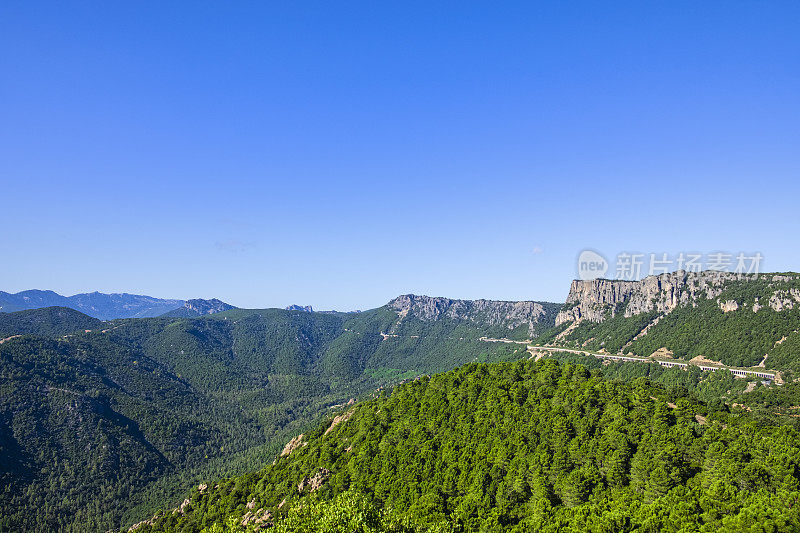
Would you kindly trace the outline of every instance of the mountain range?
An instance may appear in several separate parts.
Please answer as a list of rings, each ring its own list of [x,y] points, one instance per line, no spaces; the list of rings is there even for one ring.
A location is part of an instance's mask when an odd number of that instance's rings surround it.
[[[296,505],[324,514],[330,505],[353,505],[380,518],[389,507],[401,512],[397,524],[426,520],[405,532],[434,526],[472,531],[477,523],[495,520],[498,530],[530,523],[533,507],[545,505],[552,520],[569,520],[565,510],[605,497],[635,505],[652,505],[654,496],[680,498],[670,490],[707,484],[705,459],[694,455],[682,466],[670,461],[662,463],[669,481],[648,481],[632,470],[644,423],[628,428],[628,458],[615,479],[602,458],[580,448],[606,445],[583,440],[582,417],[591,422],[593,395],[609,390],[604,409],[652,413],[661,402],[734,428],[739,417],[759,417],[759,424],[794,426],[791,407],[800,405],[800,392],[794,382],[800,359],[796,356],[800,321],[800,276],[791,273],[748,276],[678,272],[634,282],[605,280],[573,281],[566,303],[465,300],[407,294],[362,313],[320,313],[307,309],[235,309],[217,300],[191,300],[149,318],[97,318],[66,306],[0,313],[0,477],[0,531],[109,531],[139,523],[142,530],[231,531],[294,519]],[[567,438],[559,446],[570,450],[563,470],[540,470],[534,478],[511,465],[513,432],[492,433],[496,448],[479,451],[451,440],[462,431],[489,439],[487,427],[474,425],[483,417],[506,428],[529,426],[530,411],[479,412],[493,402],[532,402],[530,409],[548,409],[556,395],[568,420],[541,418]],[[685,360],[697,358],[779,371],[787,385],[778,387],[754,377],[737,379],[730,373],[603,360],[581,354],[589,352]],[[777,471],[736,461],[755,477],[726,482],[778,492]],[[439,464],[444,449],[453,446],[490,459],[449,472]],[[415,436],[422,430],[432,438],[456,419],[465,419],[456,433],[444,433],[438,448],[421,449]],[[762,500],[731,502],[724,496],[696,493],[698,504],[717,496],[722,507],[741,510]],[[346,441],[327,434],[333,420],[351,418]],[[391,477],[400,466],[423,472],[423,482]],[[546,435],[527,428],[529,457]],[[577,377],[607,384],[575,389],[570,383]],[[394,403],[392,389],[423,396]],[[623,525],[645,523],[616,507]],[[270,470],[273,459],[298,447],[302,449]],[[379,463],[369,463],[378,451],[393,449]],[[691,430],[700,435],[708,429],[696,418]],[[492,490],[471,493],[479,478]],[[568,406],[582,404],[583,414],[574,419]],[[400,460],[406,449],[415,450],[418,458]],[[289,491],[292,484],[325,489]],[[419,411],[421,404],[442,407],[441,411]],[[47,302],[31,293],[27,305]],[[393,493],[391,486],[419,487]],[[550,347],[545,354],[527,345]],[[536,359],[518,367],[502,365]],[[722,525],[709,517],[710,529]]]
[[[210,300],[195,299],[186,301],[173,299],[164,299],[147,296],[124,293],[107,294],[98,292],[76,294],[72,296],[63,296],[49,290],[27,290],[16,293],[0,292],[0,312],[11,312],[48,307],[65,307],[77,310],[87,315],[103,320],[109,320],[119,318],[138,318],[155,317],[168,313],[183,317],[198,316],[235,308],[216,299]]]

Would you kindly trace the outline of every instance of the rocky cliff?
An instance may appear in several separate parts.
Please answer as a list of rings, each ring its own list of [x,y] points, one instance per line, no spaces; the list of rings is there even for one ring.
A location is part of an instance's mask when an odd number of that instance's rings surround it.
[[[432,321],[444,318],[463,320],[490,327],[501,326],[511,329],[524,325],[528,326],[531,330],[538,326],[553,325],[556,313],[559,305],[546,302],[522,301],[462,300],[409,294],[400,296],[389,302],[388,307],[396,311],[400,318],[414,317],[424,321]]]
[[[640,281],[611,280],[607,279],[587,280],[573,280],[566,303],[555,319],[555,325],[582,321],[601,322],[621,312],[626,318],[648,312],[668,313],[680,305],[693,304],[699,299],[716,299],[731,282],[766,280],[767,285],[763,293],[746,302],[730,300],[718,302],[721,310],[725,312],[735,311],[742,307],[748,307],[755,311],[767,304],[777,311],[800,304],[800,291],[787,285],[800,278],[797,274],[780,274],[744,275],[714,271],[694,272],[679,271],[656,276],[649,276]]]

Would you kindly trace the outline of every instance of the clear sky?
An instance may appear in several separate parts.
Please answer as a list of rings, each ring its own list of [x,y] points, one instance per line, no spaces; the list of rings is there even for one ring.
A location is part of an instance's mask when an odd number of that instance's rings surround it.
[[[764,254],[763,271],[800,270],[800,183],[800,1],[671,2],[94,2],[3,1],[0,6],[0,185],[2,192],[0,290],[51,289],[64,294],[97,290],[179,298],[217,297],[243,308],[310,304],[319,309],[367,309],[407,292],[463,298],[563,300],[576,273],[576,255],[587,246],[611,258],[619,252],[744,251]]]

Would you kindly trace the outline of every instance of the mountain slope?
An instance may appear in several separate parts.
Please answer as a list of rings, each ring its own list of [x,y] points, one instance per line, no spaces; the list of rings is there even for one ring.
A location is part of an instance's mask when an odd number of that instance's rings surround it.
[[[792,531],[800,527],[800,450],[797,431],[778,426],[757,425],[743,417],[712,411],[695,400],[670,398],[666,392],[644,381],[633,384],[612,383],[591,375],[584,368],[552,362],[520,362],[504,364],[472,365],[400,386],[391,393],[360,404],[298,439],[272,464],[260,472],[199,488],[177,512],[166,512],[137,527],[137,531],[243,531],[274,523],[274,531],[679,531],[739,531],[767,527],[774,531]]]
[[[103,322],[99,320],[69,308],[61,307],[49,307],[45,308],[22,311],[11,313],[0,313],[0,339],[14,335],[33,334],[49,337],[66,335],[74,332],[97,329],[103,326]]]
[[[155,362],[114,343],[86,341],[89,335],[77,335],[61,341],[29,336],[9,340],[0,345],[0,374],[3,378],[0,399],[0,428],[3,458],[15,465],[3,474],[6,490],[0,497],[3,511],[2,526],[12,531],[68,528],[71,523],[82,524],[84,531],[113,527],[115,522],[106,518],[110,510],[123,508],[127,497],[136,489],[166,473],[172,461],[185,465],[182,456],[203,452],[214,436],[174,413],[192,409],[199,401],[188,386]]]
[[[329,408],[406,378],[452,368],[468,361],[514,359],[525,355],[522,347],[480,342],[479,337],[496,330],[497,326],[455,317],[424,320],[386,306],[362,313],[315,313],[281,310],[230,310],[197,318],[168,317],[118,320],[103,323],[74,311],[51,308],[0,315],[11,335],[18,331],[29,334],[0,343],[0,383],[3,393],[0,405],[0,439],[5,455],[8,492],[0,493],[0,504],[7,529],[34,531],[71,530],[107,530],[151,513],[155,505],[175,498],[198,479],[231,475],[259,468],[270,461],[288,439],[327,413]],[[92,435],[85,440],[75,440],[75,435]],[[72,320],[54,320],[62,313]]]

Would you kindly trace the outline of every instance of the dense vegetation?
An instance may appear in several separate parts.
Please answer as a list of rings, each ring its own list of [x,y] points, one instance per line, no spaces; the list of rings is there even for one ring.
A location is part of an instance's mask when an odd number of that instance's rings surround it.
[[[61,336],[81,331],[97,329],[103,327],[103,321],[90,317],[72,309],[63,307],[50,307],[42,309],[21,311],[13,313],[0,313],[0,339],[21,334],[36,334],[49,337],[56,336]]]
[[[270,461],[286,441],[321,418],[335,405],[403,379],[451,368],[470,361],[514,359],[523,355],[520,347],[477,342],[476,338],[492,332],[453,319],[427,323],[410,317],[397,325],[397,313],[384,308],[357,314],[328,314],[278,310],[235,310],[198,319],[158,318],[102,322],[69,309],[50,308],[0,315],[0,323],[10,335],[26,334],[0,343],[0,510],[0,531],[103,531],[136,521],[167,501],[175,500],[199,480],[256,470]],[[392,328],[397,336],[380,335]]]
[[[601,371],[605,379],[628,382],[641,378],[645,378],[664,387],[674,397],[691,395],[707,403],[720,408],[726,403],[730,404],[747,400],[757,390],[766,388],[758,377],[738,378],[729,372],[705,372],[695,365],[685,369],[677,367],[666,368],[656,364],[646,364],[631,362],[613,362],[566,352],[554,352],[548,356],[563,362],[582,365],[591,370]],[[767,390],[776,391],[773,386]]]
[[[686,396],[676,397],[645,378],[626,383],[606,380],[582,367],[544,360],[496,364],[470,364],[447,373],[415,380],[354,408],[351,418],[330,429],[330,421],[304,437],[306,444],[259,472],[228,480],[193,494],[190,504],[177,513],[168,512],[140,531],[244,531],[241,522],[250,510],[268,510],[277,531],[797,531],[800,525],[800,449],[797,431],[785,426],[760,423],[710,407]],[[315,492],[307,487],[314,475],[324,481]]]

